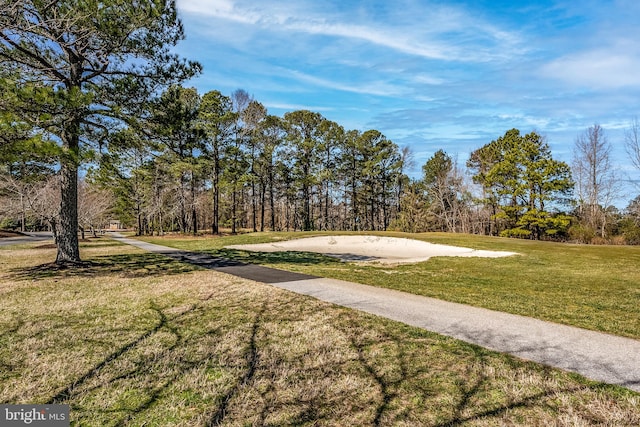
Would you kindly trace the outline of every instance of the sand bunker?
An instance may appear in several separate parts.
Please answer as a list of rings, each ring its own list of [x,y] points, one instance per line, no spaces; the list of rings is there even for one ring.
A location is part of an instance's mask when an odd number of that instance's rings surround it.
[[[375,236],[320,236],[270,243],[226,246],[226,248],[260,252],[271,252],[296,251],[320,253],[346,261],[365,262],[376,262],[386,264],[414,263],[425,261],[432,257],[443,256],[470,257],[502,257],[514,255],[517,253],[480,250],[430,243],[411,239]]]

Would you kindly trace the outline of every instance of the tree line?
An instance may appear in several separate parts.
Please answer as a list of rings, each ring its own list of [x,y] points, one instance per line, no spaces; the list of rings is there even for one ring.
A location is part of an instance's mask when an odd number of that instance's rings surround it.
[[[413,162],[411,150],[399,147],[377,130],[349,130],[315,112],[301,110],[275,116],[243,89],[228,96],[214,90],[201,95],[193,88],[173,85],[153,99],[144,118],[113,130],[92,156],[86,176],[79,184],[79,231],[102,229],[107,219],[118,219],[141,234],[223,232],[279,230],[396,230],[412,232],[435,231],[460,232],[535,239],[574,240],[585,242],[607,242],[620,235],[629,243],[638,243],[637,200],[622,214],[611,206],[617,187],[610,157],[611,147],[601,126],[594,125],[575,138],[573,164],[555,160],[546,139],[535,131],[524,135],[516,128],[472,152],[463,166],[443,150],[436,151],[422,166],[422,177],[412,179],[407,173]],[[59,194],[54,188],[59,179],[56,158],[43,149],[13,158],[2,177],[6,225],[25,225],[26,218],[54,225]],[[628,155],[640,152],[633,128],[627,134]]]
[[[472,152],[462,165],[441,149],[424,163],[422,178],[409,178],[413,156],[377,130],[349,130],[313,111],[294,111],[276,117],[243,89],[228,96],[214,90],[203,94],[181,84],[201,71],[200,64],[177,57],[170,48],[185,36],[173,0],[157,0],[141,3],[88,0],[41,1],[27,0],[0,4],[0,198],[1,225],[25,228],[37,222],[51,228],[58,248],[57,263],[79,263],[78,233],[103,227],[106,218],[117,218],[140,234],[187,233],[251,230],[382,230],[467,232],[526,238],[607,242],[618,235],[631,244],[639,242],[637,197],[623,213],[613,207],[620,181],[611,162],[611,147],[601,126],[595,125],[576,137],[572,164],[554,159],[546,139],[536,132],[523,135],[515,128]],[[625,136],[630,161],[640,169],[640,128],[635,121]],[[78,175],[86,167],[86,176]]]
[[[194,233],[206,229],[218,234],[223,227],[234,233],[241,229],[262,230],[386,230],[397,215],[402,183],[407,180],[402,149],[377,130],[360,131],[348,130],[318,113],[304,110],[290,112],[281,117],[270,115],[265,107],[241,89],[228,96],[214,90],[200,96],[195,89],[173,86],[155,100],[146,119],[135,128],[121,129],[112,136],[108,152],[100,155],[99,166],[88,175],[97,183],[115,189],[116,214],[143,234],[161,234],[167,231]]]
[[[157,99],[142,139],[129,129],[118,136],[119,145],[112,144],[107,168],[103,168],[98,181],[120,189],[120,214],[142,234],[161,234],[167,231],[194,233],[207,229],[216,234],[223,228],[233,233],[239,230],[380,230],[461,232],[535,239],[574,240],[584,242],[609,242],[617,235],[629,243],[637,243],[638,224],[634,200],[624,213],[612,207],[620,183],[610,159],[611,147],[601,126],[595,124],[576,137],[572,164],[554,159],[548,141],[536,131],[523,135],[517,128],[473,151],[463,166],[443,150],[436,151],[422,167],[422,177],[412,179],[407,173],[413,162],[410,148],[398,146],[377,130],[345,130],[341,125],[311,111],[293,111],[281,117],[269,115],[267,109],[242,89],[226,96],[215,90],[199,96],[195,90],[174,86]],[[630,131],[626,145],[630,155],[635,151]]]

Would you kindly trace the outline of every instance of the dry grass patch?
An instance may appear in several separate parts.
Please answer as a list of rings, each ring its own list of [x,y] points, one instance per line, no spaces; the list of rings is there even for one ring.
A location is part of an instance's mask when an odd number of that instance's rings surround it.
[[[202,270],[129,247],[97,245],[83,248],[83,255],[93,266],[78,270],[49,270],[35,267],[54,258],[54,251],[43,249],[0,251],[0,403],[69,403],[73,422],[79,425],[109,426],[226,425],[414,425],[640,425],[640,395],[623,389],[591,383],[575,375],[521,361],[448,338],[260,284],[214,272]]]

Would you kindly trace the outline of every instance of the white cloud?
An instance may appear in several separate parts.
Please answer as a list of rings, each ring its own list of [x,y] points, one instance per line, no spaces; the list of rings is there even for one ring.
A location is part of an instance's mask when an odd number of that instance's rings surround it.
[[[328,11],[318,12],[313,3],[307,3],[303,1],[291,2],[262,2],[258,5],[230,0],[178,0],[178,5],[181,11],[238,23],[254,25],[266,31],[282,31],[334,37],[363,41],[409,55],[430,59],[480,62],[510,55],[518,51],[514,48],[519,42],[518,36],[475,18],[463,10],[448,6],[422,5],[413,10],[409,9],[398,12],[402,17],[394,21],[392,17],[386,17],[384,24],[374,18],[362,17],[354,10],[348,13],[340,13]],[[478,39],[482,39],[486,48],[479,49],[474,45]],[[399,10],[405,5],[398,4]]]
[[[178,0],[177,5],[179,9],[185,12],[205,15],[216,16],[232,15],[234,7],[234,0]]]
[[[445,80],[443,79],[426,74],[420,74],[413,76],[413,80],[415,83],[431,85],[441,85],[445,83]]]
[[[564,81],[572,85],[582,86],[597,89],[610,89],[634,86],[640,86],[640,56],[635,55],[631,52],[617,52],[605,49],[598,49],[576,54],[568,55],[553,61],[543,66],[542,71],[546,76]]]
[[[405,92],[405,88],[393,85],[383,81],[368,82],[365,84],[351,84],[317,77],[297,71],[291,70],[286,70],[290,75],[297,80],[317,86],[340,91],[347,92],[369,95],[380,96],[394,96],[399,95]]]
[[[313,106],[301,104],[288,103],[270,102],[265,102],[265,106],[270,109],[276,109],[288,111],[302,110],[319,111],[332,111],[336,109],[332,107],[320,106]]]
[[[452,59],[461,55],[455,52],[456,50],[437,42],[433,42],[422,44],[412,39],[409,34],[404,35],[397,32],[382,28],[373,28],[361,25],[345,24],[338,23],[334,24],[323,22],[301,22],[288,25],[288,29],[313,34],[349,38],[362,40],[377,45],[386,47],[402,53],[433,59]]]

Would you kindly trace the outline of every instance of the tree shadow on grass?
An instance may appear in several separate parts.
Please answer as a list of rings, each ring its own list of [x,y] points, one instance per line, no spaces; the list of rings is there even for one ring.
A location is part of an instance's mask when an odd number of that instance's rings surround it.
[[[207,251],[212,256],[224,258],[245,263],[260,264],[260,265],[279,264],[304,265],[334,265],[342,263],[338,259],[317,253],[309,252],[290,251],[276,252],[256,252],[222,248],[217,250]]]
[[[140,414],[155,405],[172,385],[182,377],[206,365],[211,355],[203,355],[201,359],[189,360],[179,357],[179,350],[184,344],[184,338],[180,332],[181,319],[204,308],[201,304],[195,304],[183,312],[169,316],[151,301],[150,307],[157,315],[158,319],[152,327],[130,341],[121,345],[78,378],[75,379],[47,400],[46,404],[70,403],[72,410],[82,413],[86,411],[79,397],[88,394],[93,394],[96,390],[117,388],[119,382],[123,380],[133,382],[138,381],[140,385],[136,389],[145,397],[137,402],[129,402],[123,406],[89,410],[89,412],[110,414],[112,425],[126,426]],[[151,352],[136,362],[134,358],[133,368],[118,368],[119,363],[126,367],[126,361],[135,356],[129,355],[143,348],[149,348],[147,341],[160,332],[170,333],[174,338],[170,343],[164,343],[157,353]],[[164,371],[157,368],[168,359],[175,359],[174,372]],[[96,377],[105,376],[101,381],[96,382]],[[143,381],[152,376],[156,381]],[[94,383],[88,387],[87,383]]]
[[[352,348],[356,353],[358,362],[366,373],[371,378],[378,389],[378,402],[376,402],[375,415],[372,421],[372,426],[378,426],[382,425],[383,417],[390,404],[398,395],[399,390],[408,378],[408,373],[406,355],[401,343],[395,336],[391,335],[382,334],[372,341],[363,338],[363,336],[357,333],[359,327],[350,319],[346,324],[340,328],[344,336],[349,339]],[[380,372],[381,362],[374,358],[370,358],[369,354],[369,347],[377,344],[390,344],[396,352],[395,357],[391,357],[391,362],[396,369],[393,369],[395,375],[391,375]],[[384,365],[388,366],[389,360],[385,360]]]
[[[205,268],[227,272],[244,277],[241,273],[226,271],[226,267],[240,267],[250,264],[266,266],[274,264],[281,265],[334,265],[341,261],[323,255],[309,252],[286,252],[270,253],[252,252],[228,249],[221,249],[204,252],[194,252],[177,250],[160,254],[152,253],[120,254],[114,255],[96,256],[87,261],[77,264],[62,264],[48,263],[25,269],[21,268],[12,270],[13,278],[17,280],[57,279],[73,277],[97,277],[113,275],[118,275],[129,278],[180,274]],[[252,276],[251,279],[261,280]]]
[[[218,355],[209,351],[195,353],[186,357],[182,352],[182,348],[196,345],[197,341],[206,335],[219,335],[223,332],[217,327],[204,331],[199,335],[186,337],[180,332],[191,320],[190,315],[202,316],[206,311],[206,303],[211,297],[204,297],[187,309],[178,313],[167,314],[171,309],[162,311],[152,303],[150,308],[157,313],[158,321],[148,330],[108,355],[101,361],[48,400],[48,404],[69,402],[73,411],[109,414],[114,426],[127,426],[163,399],[174,384],[194,372],[211,366],[211,361]],[[239,341],[239,345],[245,345],[243,369],[228,389],[222,391],[215,396],[215,407],[211,413],[205,413],[206,418],[205,425],[218,425],[225,422],[230,403],[236,395],[242,393],[244,387],[252,382],[259,361],[257,337],[267,306],[265,301],[256,312],[253,321],[246,325],[249,327],[247,342]],[[121,380],[141,383],[136,388],[145,397],[137,402],[129,402],[126,406],[87,410],[81,401],[82,396],[93,393],[104,388],[116,388]],[[167,332],[174,336],[174,340],[163,345],[157,353],[151,352],[131,368],[123,370],[117,365],[134,356],[128,355],[148,345],[147,341],[155,334],[161,332]],[[160,369],[168,360],[172,361],[172,370]],[[95,382],[100,375],[105,375],[101,381]],[[150,376],[155,381],[146,381]],[[89,383],[93,384],[89,387],[85,386]]]
[[[412,399],[433,399],[442,401],[446,398],[448,408],[439,414],[435,427],[449,427],[480,423],[507,423],[503,418],[514,411],[522,411],[525,415],[530,409],[532,415],[565,411],[560,404],[556,407],[558,396],[580,399],[586,393],[610,390],[615,391],[617,387],[578,379],[564,384],[545,380],[554,377],[555,369],[545,366],[535,368],[531,361],[532,376],[539,375],[539,384],[523,392],[519,392],[497,399],[491,396],[502,379],[495,377],[491,351],[472,344],[461,344],[458,363],[466,365],[448,385],[440,384],[442,374],[450,372],[449,368],[437,361],[438,357],[415,360],[411,350],[414,346],[404,333],[389,330],[371,337],[358,333],[360,326],[348,320],[340,328],[356,353],[358,362],[377,389],[378,394],[372,405],[375,409],[371,425],[421,424],[420,409],[411,405]],[[523,362],[509,356],[503,356],[503,362],[515,372],[523,369]],[[606,419],[592,414],[588,424],[601,424]],[[438,344],[424,342],[420,344],[428,354],[430,345]],[[403,410],[403,402],[410,403]],[[382,346],[387,348],[386,352],[381,351]],[[435,348],[435,352],[447,350]],[[590,416],[582,412],[580,416]],[[408,397],[407,389],[412,393]],[[517,381],[515,376],[510,380]]]
[[[166,326],[167,322],[167,318],[163,312],[153,305],[150,307],[158,314],[159,320],[155,326],[149,330],[145,332],[135,339],[119,348],[99,362],[81,377],[76,379],[70,384],[47,401],[46,404],[53,404],[65,401],[71,398],[77,388],[85,383],[89,379],[97,375],[106,365],[120,357]]]
[[[176,260],[159,254],[147,253],[137,254],[124,254],[100,256],[95,257],[90,260],[79,265],[58,265],[54,263],[43,264],[26,269],[22,268],[10,270],[14,279],[19,280],[51,279],[75,277],[98,277],[116,275],[133,278],[140,277],[175,275],[201,269],[194,265]]]
[[[229,405],[234,396],[240,392],[242,387],[247,385],[253,380],[259,360],[257,341],[257,334],[266,310],[266,300],[260,310],[256,313],[254,321],[252,325],[251,332],[248,345],[245,350],[244,355],[246,362],[246,371],[238,378],[236,383],[219,399],[220,403],[206,423],[205,426],[217,426],[222,424],[227,414]]]

